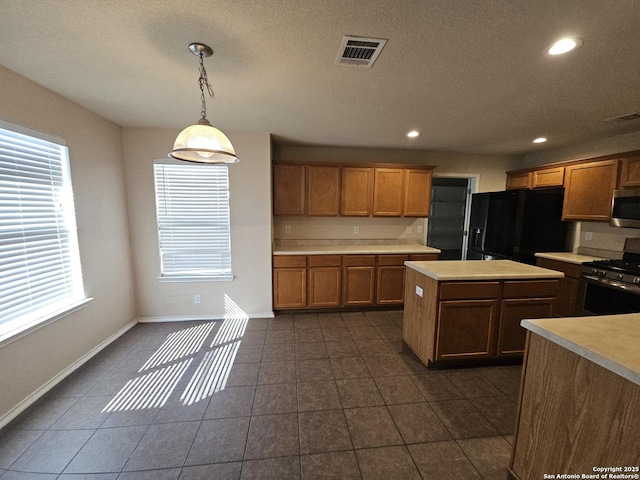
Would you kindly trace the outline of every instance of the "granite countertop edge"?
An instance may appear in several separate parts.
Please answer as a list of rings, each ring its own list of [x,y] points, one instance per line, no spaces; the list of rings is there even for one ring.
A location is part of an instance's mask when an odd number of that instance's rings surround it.
[[[303,246],[278,246],[273,248],[273,255],[311,255],[342,254],[346,255],[353,254],[439,254],[442,250],[424,245],[328,245],[321,245],[317,246],[311,245],[305,245]]]
[[[599,260],[605,260],[605,258],[588,255],[586,255],[570,252],[539,252],[535,254],[535,257],[564,262],[579,265],[583,263],[588,262]]]

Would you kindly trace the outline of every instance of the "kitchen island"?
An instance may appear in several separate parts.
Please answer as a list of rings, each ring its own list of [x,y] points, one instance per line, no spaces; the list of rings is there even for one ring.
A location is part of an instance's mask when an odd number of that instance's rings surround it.
[[[564,273],[507,260],[489,261],[412,261],[404,262],[407,268],[405,284],[405,307],[403,321],[403,340],[426,365],[436,364],[441,365],[466,363],[495,362],[521,359],[524,352],[526,332],[519,324],[523,318],[549,317],[556,297],[559,280]]]
[[[640,346],[640,314],[525,320],[521,323],[529,331],[519,401],[518,415],[509,470],[510,478],[521,480],[549,478],[594,478],[638,478],[640,462]]]

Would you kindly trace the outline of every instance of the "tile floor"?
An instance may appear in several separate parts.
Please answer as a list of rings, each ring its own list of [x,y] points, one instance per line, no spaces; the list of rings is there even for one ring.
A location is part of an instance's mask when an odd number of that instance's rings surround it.
[[[337,314],[309,314],[281,315],[273,319],[232,319],[214,322],[139,324],[104,350],[0,432],[0,479],[185,479],[418,479],[505,480],[521,366],[506,366],[433,371],[423,367],[401,342],[402,311]]]

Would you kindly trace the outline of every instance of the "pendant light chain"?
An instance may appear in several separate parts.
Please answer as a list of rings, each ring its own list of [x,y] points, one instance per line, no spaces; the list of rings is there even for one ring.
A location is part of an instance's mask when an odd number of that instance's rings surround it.
[[[200,72],[199,80],[198,80],[201,93],[201,98],[202,106],[201,115],[204,120],[206,117],[206,104],[204,91],[206,87],[208,93],[210,97],[215,98],[214,93],[212,86],[208,80],[207,73],[203,61],[203,55],[201,54],[197,56],[199,56]]]

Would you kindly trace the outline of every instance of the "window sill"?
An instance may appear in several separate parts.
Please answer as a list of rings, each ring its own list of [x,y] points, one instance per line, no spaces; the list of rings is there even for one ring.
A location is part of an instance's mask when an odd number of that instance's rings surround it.
[[[8,331],[2,331],[0,325],[0,348],[1,348],[37,330],[71,314],[85,307],[94,298],[88,297],[70,305],[63,309],[49,315],[19,326]]]
[[[236,277],[232,274],[227,275],[209,276],[190,276],[186,275],[182,276],[178,275],[172,276],[163,276],[157,277],[157,280],[161,282],[194,282],[192,283],[201,282],[217,282],[215,281],[229,282],[233,281]]]

